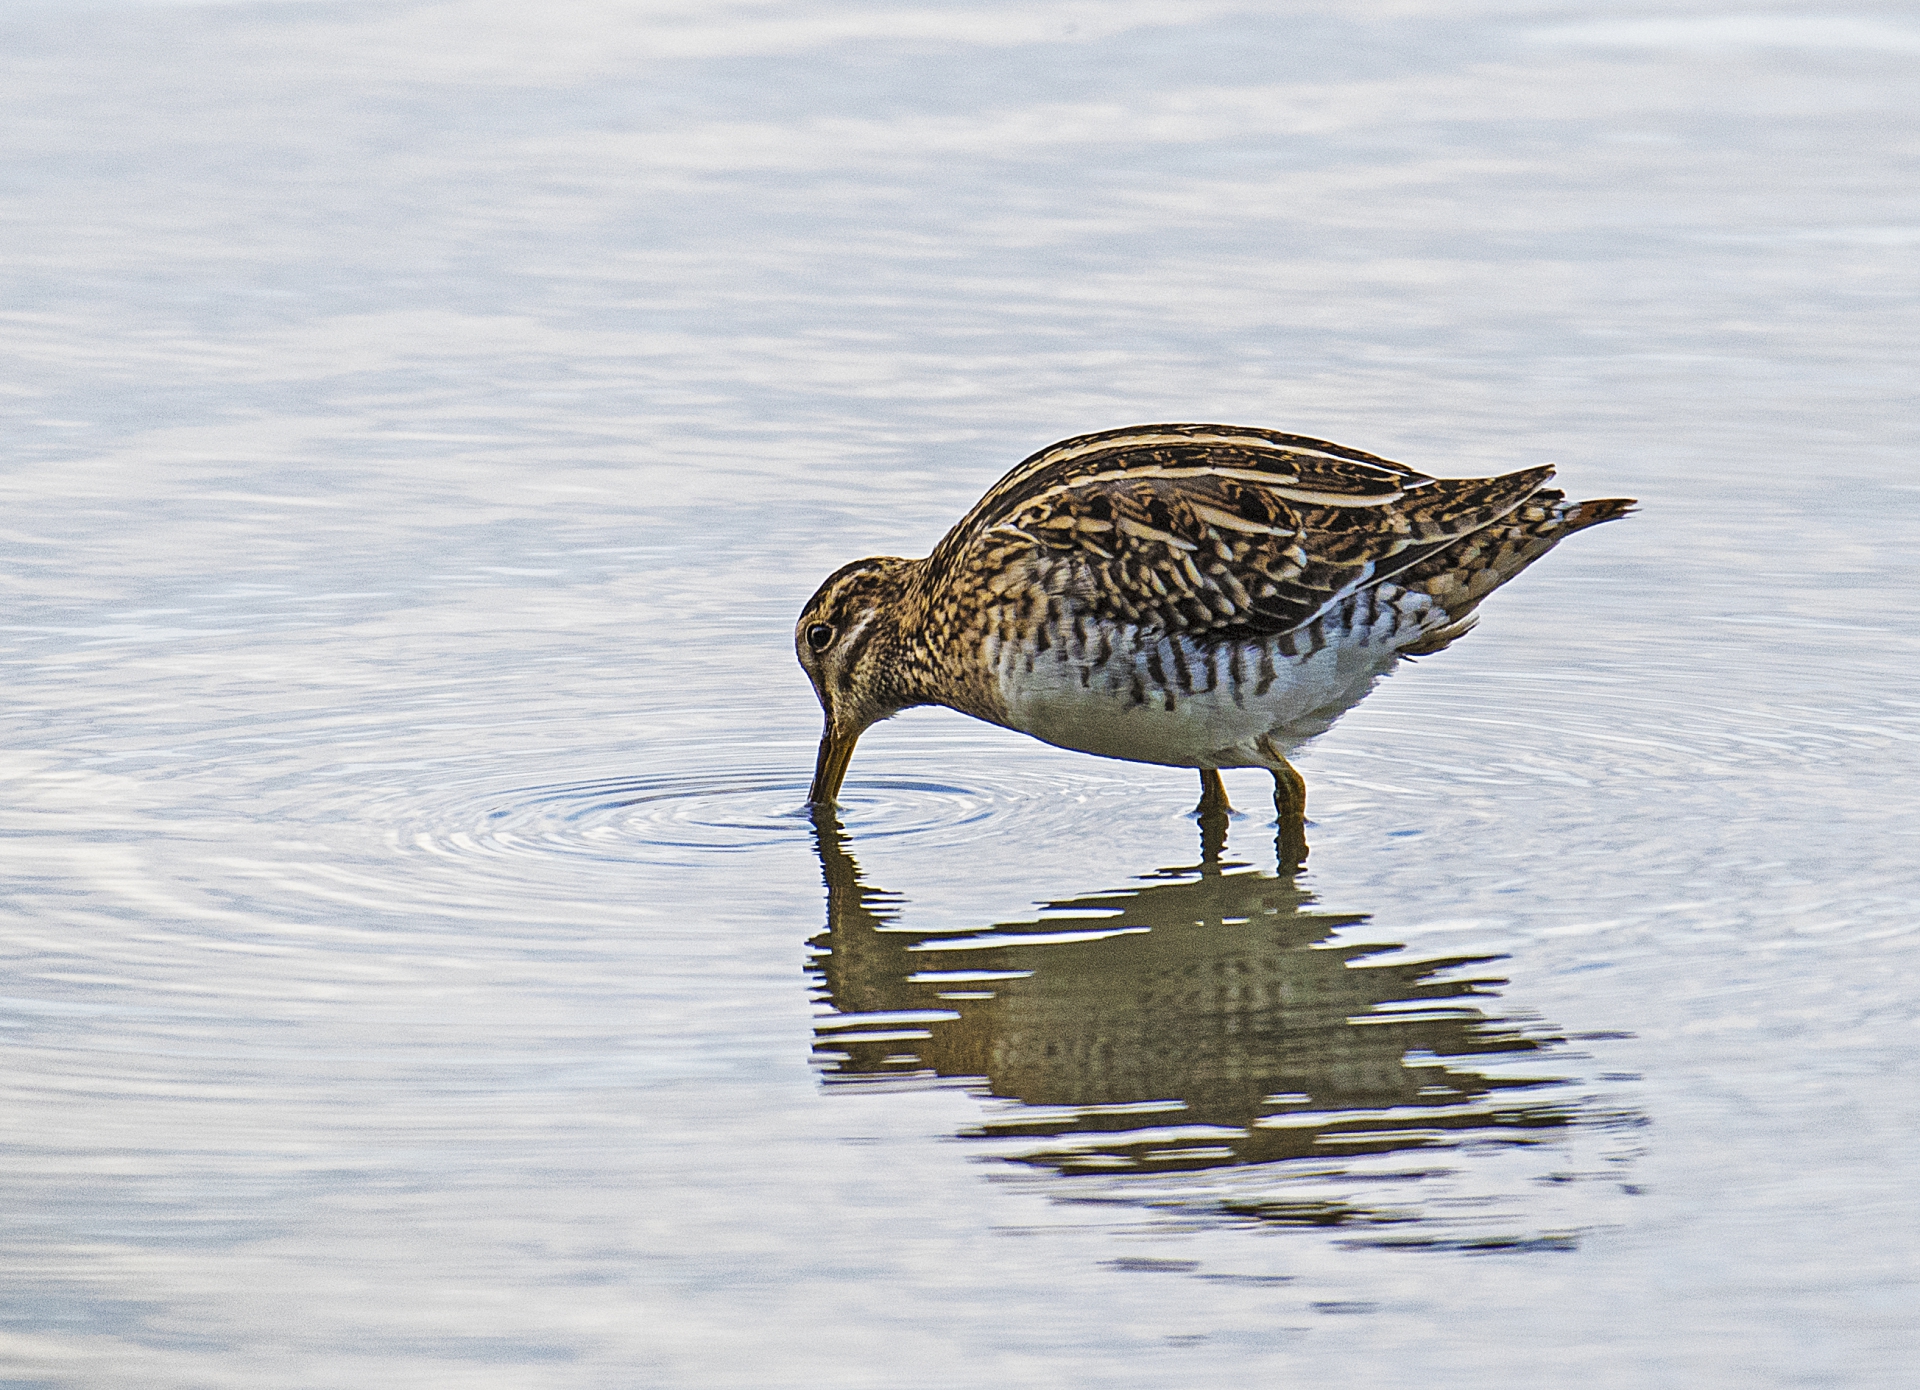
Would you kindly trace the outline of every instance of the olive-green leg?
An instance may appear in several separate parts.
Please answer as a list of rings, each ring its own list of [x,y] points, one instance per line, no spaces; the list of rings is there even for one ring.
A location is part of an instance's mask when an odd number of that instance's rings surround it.
[[[1278,822],[1276,853],[1280,873],[1296,873],[1309,853],[1305,831],[1306,785],[1303,776],[1274,749],[1277,764],[1269,768],[1275,779],[1274,800]]]
[[[1194,815],[1204,818],[1214,813],[1228,814],[1232,812],[1220,773],[1217,769],[1201,768],[1199,772],[1202,792],[1200,803],[1195,807]]]
[[[1199,820],[1202,834],[1202,866],[1216,866],[1225,847],[1231,807],[1218,769],[1202,768],[1199,772],[1203,795],[1194,813]]]

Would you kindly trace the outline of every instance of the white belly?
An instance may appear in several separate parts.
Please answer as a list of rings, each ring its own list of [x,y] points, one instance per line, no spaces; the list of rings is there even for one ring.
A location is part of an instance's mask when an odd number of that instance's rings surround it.
[[[1218,644],[1208,651],[1184,636],[1142,638],[1132,629],[1110,631],[1104,645],[1054,639],[1045,651],[1008,645],[993,654],[1010,726],[1057,746],[1119,759],[1184,767],[1272,766],[1274,759],[1263,740],[1284,754],[1324,732],[1398,663],[1397,651],[1446,615],[1434,609],[1430,619],[1422,595],[1417,607],[1362,602],[1307,635]]]

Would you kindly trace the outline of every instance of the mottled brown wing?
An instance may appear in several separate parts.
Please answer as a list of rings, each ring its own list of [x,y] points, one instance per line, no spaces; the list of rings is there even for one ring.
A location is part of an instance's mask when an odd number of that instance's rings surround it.
[[[1119,433],[1118,448],[1093,435],[1094,447],[1072,453],[1065,444],[1036,456],[995,489],[935,552],[935,561],[965,568],[991,589],[996,574],[1038,565],[1048,590],[1071,595],[1100,615],[1170,631],[1203,632],[1230,629],[1275,633],[1301,626],[1355,591],[1418,563],[1510,512],[1552,475],[1549,467],[1492,479],[1440,480],[1320,441],[1212,426],[1158,426]],[[1213,431],[1214,438],[1182,436],[1179,431]]]
[[[1068,438],[1030,455],[998,481],[952,529],[931,557],[937,562],[962,552],[973,540],[1023,506],[1063,486],[1142,471],[1226,470],[1279,486],[1299,486],[1309,478],[1308,488],[1346,497],[1390,498],[1433,480],[1403,465],[1331,442],[1259,428],[1197,423],[1166,423],[1127,427]]]

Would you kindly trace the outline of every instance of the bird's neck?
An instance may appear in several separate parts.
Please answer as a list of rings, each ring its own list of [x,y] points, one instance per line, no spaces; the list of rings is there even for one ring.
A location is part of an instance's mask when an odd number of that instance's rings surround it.
[[[999,725],[1005,723],[1005,711],[996,679],[978,661],[977,611],[952,601],[927,560],[919,560],[902,574],[898,597],[890,607],[888,667],[890,680],[902,708],[938,704]]]

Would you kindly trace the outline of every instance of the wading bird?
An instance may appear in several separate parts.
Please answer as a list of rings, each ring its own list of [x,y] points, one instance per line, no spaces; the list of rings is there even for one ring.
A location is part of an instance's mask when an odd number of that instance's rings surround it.
[[[1353,448],[1270,430],[1205,424],[1151,424],[1074,437],[1030,456],[991,488],[924,559],[868,557],[833,572],[805,605],[795,628],[796,651],[826,715],[809,802],[834,804],[858,738],[872,724],[911,706],[940,705],[1063,747],[1106,757],[1199,769],[1202,821],[1229,810],[1219,768],[1262,767],[1274,774],[1281,862],[1294,867],[1305,857],[1305,783],[1287,755],[1327,729],[1401,659],[1440,651],[1471,628],[1478,603],[1571,533],[1625,514],[1631,498],[1567,502],[1548,465],[1493,478],[1437,479]]]

